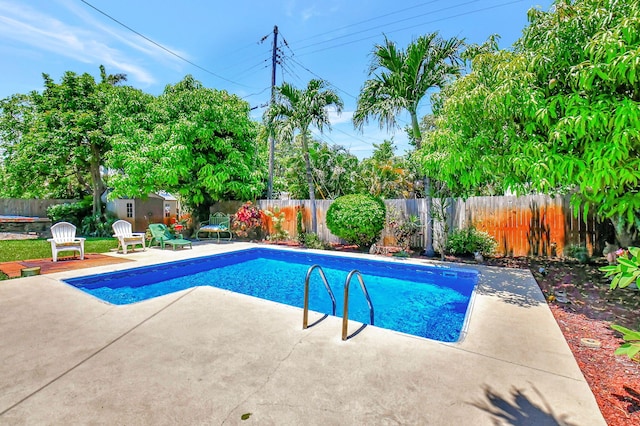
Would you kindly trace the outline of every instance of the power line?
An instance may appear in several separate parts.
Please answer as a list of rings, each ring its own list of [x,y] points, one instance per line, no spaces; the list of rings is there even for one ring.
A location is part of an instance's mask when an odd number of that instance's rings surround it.
[[[255,60],[255,56],[248,56],[243,58],[243,59],[220,68],[220,70],[228,70],[240,65],[250,62]],[[264,60],[269,60],[271,56],[271,53],[270,49],[266,51],[262,51],[258,56],[262,55],[266,59]],[[225,56],[225,60],[229,59]]]
[[[416,19],[424,16],[433,14],[456,8],[478,2],[479,0],[471,0],[464,3],[453,5],[421,14],[398,20],[362,30],[356,31],[349,34],[342,35],[331,39],[325,40],[300,47],[297,49],[302,50],[315,46],[332,42],[333,41],[353,36],[355,35],[380,29],[387,26],[407,21]]]
[[[512,1],[477,9],[428,21],[406,27],[388,31],[384,34],[391,34],[410,29],[426,25],[467,15],[485,11],[509,5],[521,2],[524,0],[516,0]],[[379,37],[379,35],[373,35],[335,45],[300,54],[297,56],[304,56],[323,51],[345,46],[351,44]]]
[[[303,68],[305,70],[314,76],[322,80],[329,82],[329,84],[333,87],[335,87],[338,91],[342,92],[351,97],[354,99],[357,99],[357,97],[336,86],[314,72],[312,71],[308,68],[292,57],[291,56],[291,61],[297,64]]]
[[[357,140],[368,145],[369,145],[373,146],[373,142],[370,142],[360,138],[355,135],[351,134],[348,133],[342,130],[336,128],[332,129],[334,130],[345,135],[349,137]]]
[[[259,92],[252,93],[244,96],[240,99],[246,99],[246,98],[259,95],[272,88],[270,87],[272,86],[268,86]]]
[[[283,60],[288,58],[285,57],[280,64],[283,71],[284,71],[288,74],[295,79],[299,81],[302,81],[301,77],[297,74],[293,68],[288,64],[288,61]]]
[[[360,25],[369,22],[384,18],[414,9],[426,6],[432,3],[436,3],[442,0],[432,0],[432,1],[416,5],[399,10],[388,13],[361,21],[321,33],[299,40],[299,42],[305,41],[327,35],[331,33],[340,31],[344,29]]]
[[[320,76],[302,64],[298,61],[290,57],[291,61],[292,61],[300,66],[305,70],[314,76],[320,79],[328,82],[330,86],[334,87],[337,90],[349,96],[354,99],[357,99],[357,96],[355,96],[338,87],[329,81]],[[396,122],[397,121],[406,125],[410,125],[407,121],[400,118],[397,118]]]
[[[267,58],[259,63],[255,64],[252,66],[248,68],[243,71],[236,74],[235,77],[238,78],[258,68],[261,70],[269,67],[269,64],[265,63],[269,60]]]
[[[246,87],[250,88],[250,86],[245,85],[226,78],[215,73],[189,60],[167,48],[144,35],[101,10],[91,4],[85,0],[80,0],[85,4],[106,17],[142,38],[165,51],[172,55],[193,66],[211,75],[220,79],[239,86]]]

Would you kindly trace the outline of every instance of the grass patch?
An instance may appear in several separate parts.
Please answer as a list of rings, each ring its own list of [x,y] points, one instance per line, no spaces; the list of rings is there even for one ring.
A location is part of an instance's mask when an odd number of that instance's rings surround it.
[[[52,258],[51,246],[49,242],[44,239],[31,239],[27,240],[0,240],[0,262],[18,261],[27,260],[48,258]],[[117,240],[113,238],[97,238],[89,237],[85,242],[85,253],[104,253],[117,248]]]

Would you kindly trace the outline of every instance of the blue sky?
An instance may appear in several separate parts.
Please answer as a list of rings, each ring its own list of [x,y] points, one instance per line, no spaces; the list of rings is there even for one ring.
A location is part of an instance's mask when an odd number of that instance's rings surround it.
[[[430,1],[400,0],[393,2],[382,0],[293,0],[276,1],[236,0],[232,2],[195,0],[172,1],[164,0],[0,0],[0,55],[1,59],[0,98],[43,88],[42,73],[47,73],[57,82],[67,69],[78,73],[88,72],[98,78],[100,64],[104,64],[108,73],[126,73],[129,84],[153,95],[160,94],[166,85],[176,83],[189,73],[207,87],[229,91],[245,99],[254,107],[253,116],[259,120],[270,95],[273,26],[278,25],[281,63],[277,68],[277,85],[285,81],[303,88],[311,78],[323,78],[333,85],[344,101],[344,110],[340,117],[333,117],[333,131],[318,137],[328,142],[343,146],[359,157],[370,157],[374,144],[393,137],[400,155],[409,147],[403,130],[388,131],[373,123],[360,132],[353,129],[350,117],[356,106],[356,98],[367,76],[370,54],[375,44],[383,42],[383,33],[402,47],[420,35],[437,30],[445,38],[456,36],[479,44],[495,33],[501,36],[500,47],[508,48],[518,39],[527,23],[527,10],[534,6],[546,11],[552,5],[552,0],[434,0]],[[424,99],[420,115],[429,113],[429,100]],[[399,121],[409,123],[408,117],[402,116]]]

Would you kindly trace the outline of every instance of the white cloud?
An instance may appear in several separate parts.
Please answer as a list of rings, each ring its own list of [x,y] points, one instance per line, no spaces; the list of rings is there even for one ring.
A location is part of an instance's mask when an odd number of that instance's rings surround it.
[[[311,6],[303,10],[301,13],[303,21],[306,21],[310,19],[315,16],[319,15],[315,6]]]
[[[343,111],[339,116],[335,110],[329,110],[329,118],[332,125],[332,126],[337,124],[346,123],[350,123],[352,119],[353,115],[353,111]]]
[[[289,0],[284,4],[285,14],[290,17],[299,16],[303,21],[307,21],[313,18],[321,17],[325,17],[336,13],[340,10],[341,6],[339,1],[330,2],[326,0],[322,0],[321,2],[313,2],[316,4],[311,4],[308,0],[302,3],[305,7],[298,12],[298,5],[296,0]]]
[[[140,52],[146,56],[154,57],[157,59],[169,59],[174,62],[180,60],[167,51],[169,50],[186,59],[191,59],[187,53],[183,52],[172,46],[167,46],[164,42],[158,43],[168,49],[165,50],[124,28],[119,26],[114,27],[105,24],[94,17],[95,13],[83,7],[73,0],[60,0],[65,2],[65,7],[89,25],[92,28],[100,30],[99,32],[94,32],[94,34],[104,33],[109,35],[125,45]]]
[[[104,64],[109,70],[114,68],[126,72],[130,78],[143,84],[152,84],[156,82],[152,74],[141,66],[136,64],[137,60],[130,57],[120,49],[110,46],[112,40],[108,40],[102,32],[93,31],[94,24],[84,27],[70,25],[21,3],[0,1],[0,38],[11,40],[17,46],[24,46],[32,50],[47,52],[73,59],[82,62]]]

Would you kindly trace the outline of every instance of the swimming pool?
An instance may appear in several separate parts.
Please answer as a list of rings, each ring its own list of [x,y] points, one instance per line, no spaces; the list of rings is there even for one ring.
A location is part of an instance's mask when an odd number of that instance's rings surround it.
[[[301,251],[252,248],[227,253],[97,275],[65,279],[65,282],[107,302],[120,305],[132,303],[193,287],[207,285],[302,308],[305,276],[310,266],[317,264],[321,266],[337,300],[337,316],[342,317],[343,296],[345,279],[351,270],[356,269],[361,272],[375,310],[375,326],[427,338],[448,342],[458,341],[466,319],[471,298],[478,279],[478,271],[468,269],[441,268],[402,262],[395,262],[320,254]],[[331,301],[318,273],[311,273],[309,310],[331,314]],[[349,319],[369,324],[369,309],[364,296],[357,285],[351,285],[349,301]]]

